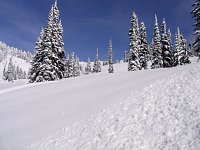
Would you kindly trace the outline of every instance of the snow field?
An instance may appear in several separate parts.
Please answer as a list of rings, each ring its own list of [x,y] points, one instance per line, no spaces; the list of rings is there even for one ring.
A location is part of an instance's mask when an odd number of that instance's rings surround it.
[[[65,127],[54,135],[45,138],[28,147],[28,149],[41,150],[47,149],[52,150],[56,149],[57,150],[69,149],[100,150],[104,149],[109,150],[133,149],[140,150],[196,150],[200,149],[200,104],[199,100],[200,94],[200,82],[199,78],[200,74],[200,66],[196,65],[194,69],[182,67],[183,71],[178,71],[174,74],[170,74],[167,78],[158,80],[148,86],[135,90],[134,87],[121,103],[103,110],[99,113],[90,117],[89,119],[85,119],[78,121],[72,126]]]

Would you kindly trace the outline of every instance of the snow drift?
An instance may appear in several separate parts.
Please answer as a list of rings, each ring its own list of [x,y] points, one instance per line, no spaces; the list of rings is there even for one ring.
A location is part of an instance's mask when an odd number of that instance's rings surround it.
[[[66,149],[146,149],[185,149],[199,149],[200,101],[199,103],[200,91],[200,82],[198,78],[200,74],[200,68],[198,64],[194,64],[167,69],[146,70],[135,72],[127,72],[127,64],[118,64],[114,66],[115,70],[114,74],[107,74],[107,67],[104,68],[103,72],[77,78],[72,78],[56,82],[42,83],[25,85],[7,89],[0,91],[0,116],[1,120],[0,129],[0,149],[13,149],[17,150],[30,149],[38,150],[51,149],[61,150]]]

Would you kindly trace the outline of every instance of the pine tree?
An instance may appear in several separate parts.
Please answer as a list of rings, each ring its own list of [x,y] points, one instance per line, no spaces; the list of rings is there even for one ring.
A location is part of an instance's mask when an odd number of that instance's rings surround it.
[[[147,64],[149,52],[148,49],[147,36],[145,24],[142,22],[140,28],[140,46],[139,55],[141,68],[146,69],[147,69]]]
[[[57,6],[57,2],[56,1],[54,5],[52,5],[52,6],[48,16],[47,27],[42,31],[37,43],[36,44],[36,53],[32,63],[32,68],[30,71],[29,81],[30,83],[35,82],[52,81],[60,79],[62,79],[64,75],[65,70],[65,66],[64,61],[65,55],[63,45],[64,47],[63,38],[63,31],[62,27],[61,22],[59,19],[59,11]]]
[[[35,56],[34,56],[32,61],[31,62],[31,66],[32,66],[29,71],[29,82],[31,83],[35,82],[37,77],[38,77],[40,71],[39,68],[42,64],[43,60],[42,60],[44,57],[44,51],[43,53],[44,46],[44,42],[43,40],[44,36],[45,32],[44,34],[44,30],[43,27],[40,33],[40,37],[39,35],[38,40],[36,43],[35,50]],[[19,69],[18,67],[18,71],[19,73]]]
[[[174,62],[174,66],[181,65],[183,65],[187,63],[190,63],[189,56],[188,57],[187,43],[180,31],[179,27],[178,26],[176,36],[175,47]]]
[[[113,59],[112,48],[112,41],[110,37],[108,52],[108,59],[109,67],[108,72],[110,73],[114,73],[113,63]]]
[[[74,63],[74,67],[73,70],[74,68],[74,72],[73,76],[75,77],[80,76],[80,66],[79,59],[76,55],[76,58]]]
[[[180,44],[181,50],[179,56],[180,54],[179,59],[180,65],[187,64],[191,63],[190,62],[188,52],[187,46],[187,42],[186,39],[184,39],[183,35],[181,35],[180,40],[181,41]]]
[[[194,4],[192,5],[193,7],[193,9],[191,13],[195,20],[195,26],[194,24],[195,28],[194,31],[195,39],[193,44],[193,48],[194,50],[197,54],[200,60],[200,0],[196,0]]]
[[[91,67],[91,65],[89,57],[88,56],[88,60],[87,65],[85,69],[85,73],[88,74],[92,72]]]
[[[64,76],[65,78],[69,78],[69,71],[70,57],[68,53],[67,56],[65,64],[65,71]]]
[[[174,65],[172,66],[176,66],[180,64],[179,60],[179,56],[181,49],[181,45],[180,47],[181,43],[181,39],[180,41],[181,35],[180,30],[181,29],[177,28],[177,32],[175,36],[175,42],[174,57]]]
[[[14,69],[12,61],[12,57],[11,57],[8,65],[7,76],[8,83],[9,82],[13,82],[14,78],[13,73],[14,72],[13,67]]]
[[[133,12],[132,18],[131,21],[131,27],[129,31],[129,38],[130,42],[129,47],[130,47],[129,54],[128,71],[131,71],[140,70],[141,68],[139,60],[139,55],[140,43],[139,30],[138,19],[137,15]]]
[[[167,34],[166,25],[165,19],[164,18],[162,24],[161,28],[162,38],[161,36],[162,50],[163,66],[164,68],[168,67],[172,67],[173,65],[173,60],[172,55],[170,41],[168,40],[170,40]]]
[[[101,64],[99,58],[98,49],[97,47],[96,60],[94,61],[93,72],[96,73],[101,72]]]
[[[126,51],[125,49],[124,54],[124,62],[126,62],[126,64],[129,60],[129,51]]]
[[[74,52],[72,52],[70,58],[68,69],[70,70],[68,70],[69,72],[69,77],[74,77],[74,76],[75,72],[74,74],[75,70],[74,72],[75,64],[75,56]]]
[[[168,41],[170,45],[170,50],[172,54],[172,58],[174,54],[172,43],[172,36],[171,31],[172,30],[168,29],[167,36]]]
[[[151,67],[152,69],[159,68],[163,67],[163,63],[161,53],[162,55],[161,45],[161,41],[159,29],[158,24],[157,16],[155,14],[155,23],[154,28],[153,43],[153,54],[152,63]]]

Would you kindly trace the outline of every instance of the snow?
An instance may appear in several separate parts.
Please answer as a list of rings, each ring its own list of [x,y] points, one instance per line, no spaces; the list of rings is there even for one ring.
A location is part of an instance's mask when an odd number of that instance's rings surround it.
[[[141,149],[145,150],[154,149],[181,149],[185,150],[194,149],[200,149],[200,129],[200,102],[198,102],[200,95],[200,82],[198,79],[200,75],[200,65],[196,63],[188,65],[165,69],[145,70],[134,72],[127,72],[127,64],[118,64],[114,65],[115,73],[109,75],[107,71],[108,66],[104,66],[101,73],[93,74],[76,78],[65,79],[61,81],[44,83],[15,85],[15,87],[2,89],[0,84],[0,116],[1,120],[0,127],[0,149],[5,150],[13,149],[18,150],[32,149],[37,150],[51,149],[49,150],[78,149],[85,149],[89,150],[98,149]]]
[[[26,71],[27,74],[30,67],[30,63],[27,62],[27,61],[20,58],[14,57],[16,56],[11,56],[9,53],[4,60],[0,63],[0,83],[2,80],[4,67],[6,66],[6,71],[9,63],[10,57],[12,57],[12,60],[13,64],[17,67],[18,65],[21,69],[22,68],[23,71]]]

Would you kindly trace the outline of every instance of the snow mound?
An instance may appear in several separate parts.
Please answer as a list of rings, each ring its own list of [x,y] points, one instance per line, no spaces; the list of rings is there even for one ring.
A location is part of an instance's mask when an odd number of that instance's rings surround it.
[[[99,150],[104,149],[109,150],[113,149],[118,150],[124,149],[147,150],[199,150],[200,148],[200,82],[199,78],[200,74],[200,66],[196,66],[194,69],[188,70],[172,75],[167,78],[155,82],[146,87],[136,91],[132,90],[130,95],[127,96],[126,100],[119,105],[104,110],[100,113],[89,118],[89,119],[80,121],[76,123],[71,127],[67,127],[62,130],[58,131],[56,135],[45,138],[34,144],[33,144],[27,148],[41,150],[48,149],[52,150],[75,149]]]

